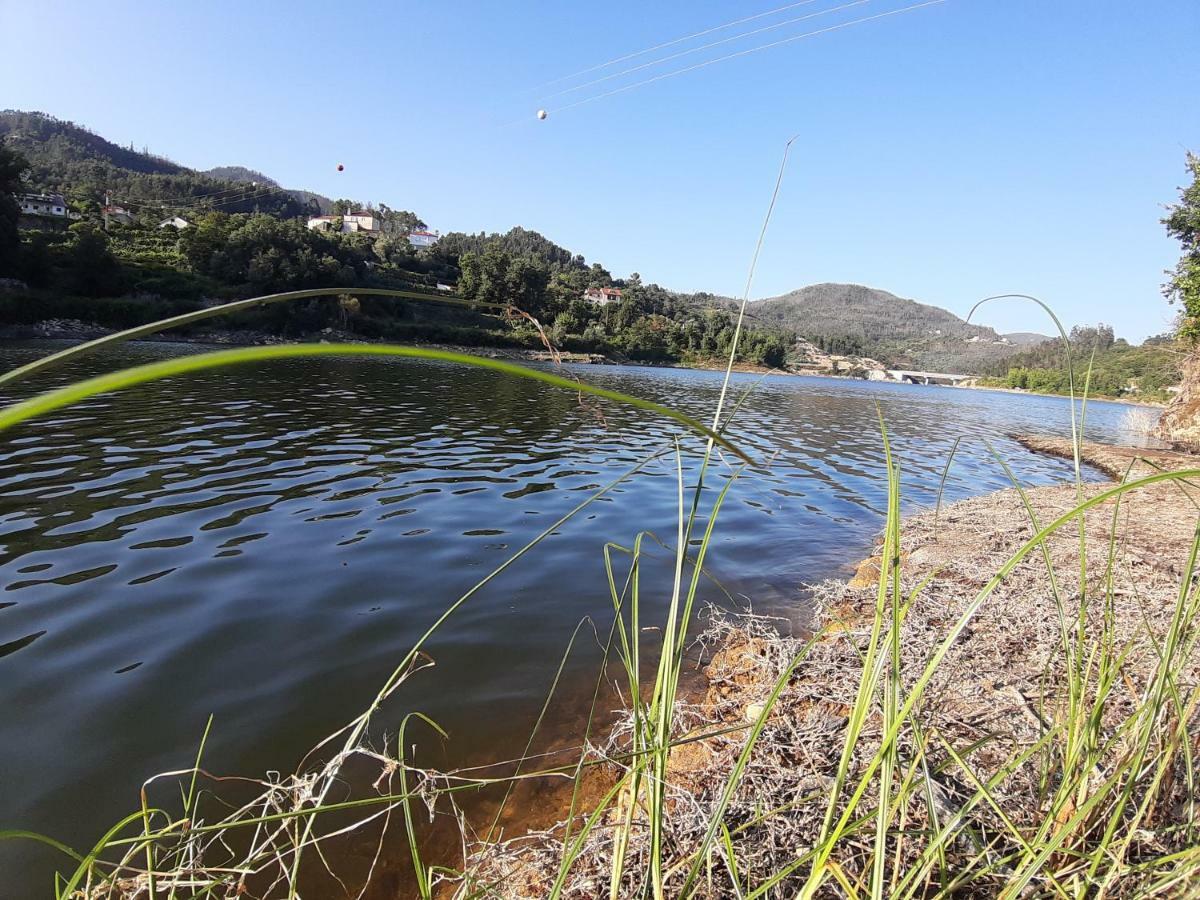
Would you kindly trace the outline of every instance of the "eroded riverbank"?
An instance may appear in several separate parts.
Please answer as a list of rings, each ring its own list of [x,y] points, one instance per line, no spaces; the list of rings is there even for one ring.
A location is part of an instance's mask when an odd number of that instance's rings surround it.
[[[1084,513],[1086,580],[1080,586],[1081,541],[1074,517],[994,584],[992,580],[1041,528],[1088,499],[1113,491],[1114,484],[1063,485],[989,493],[904,519],[899,550],[900,597],[911,598],[899,636],[899,680],[907,692],[922,680],[929,658],[945,646],[945,657],[930,675],[913,717],[920,755],[911,734],[901,734],[901,760],[921,755],[922,765],[904,776],[924,782],[918,799],[903,803],[893,826],[915,833],[952,821],[959,836],[938,848],[939,866],[968,868],[983,839],[997,859],[1045,824],[1062,847],[1087,847],[1109,813],[1121,820],[1121,895],[1144,875],[1132,863],[1186,849],[1193,813],[1184,765],[1164,765],[1146,799],[1129,783],[1139,813],[1111,807],[1104,791],[1140,739],[1158,742],[1151,725],[1193,747],[1200,735],[1193,708],[1172,725],[1170,713],[1144,722],[1146,700],[1158,690],[1160,655],[1173,646],[1172,678],[1185,703],[1200,676],[1195,626],[1181,620],[1181,586],[1189,577],[1200,490],[1185,480],[1152,483],[1093,506]],[[880,789],[869,770],[885,735],[878,704],[859,727],[849,758],[842,754],[870,648],[891,616],[886,604],[877,617],[878,577],[823,582],[814,589],[820,638],[808,648],[803,637],[783,636],[765,619],[719,620],[709,632],[708,691],[701,702],[680,707],[678,740],[688,740],[672,752],[663,867],[676,888],[709,835],[710,821],[773,687],[784,684],[724,811],[729,837],[710,853],[708,896],[734,896],[729,866],[718,859],[733,853],[742,892],[796,866],[771,889],[789,897],[810,872],[796,861],[822,841],[831,792],[840,797],[832,809],[843,813],[856,778],[867,784],[856,810],[872,818]],[[566,825],[500,845],[477,845],[469,863],[508,897],[542,896],[560,875]],[[568,876],[566,896],[595,896],[609,887],[620,803],[587,835]],[[1069,731],[1082,720],[1070,711],[1101,689],[1108,692],[1094,719],[1094,776],[1085,774],[1076,795],[1061,803],[1055,792]],[[1128,480],[1200,467],[1200,457],[1085,443],[1083,461]],[[644,809],[637,810],[624,849],[627,878],[645,877],[652,852]],[[871,834],[861,833],[836,859],[844,884],[862,884],[868,876]],[[897,865],[933,865],[918,835],[906,842],[889,839]],[[963,889],[964,895],[991,895],[1013,873],[1001,867]],[[1027,437],[1020,442],[1041,452],[1070,456],[1069,440]],[[1046,856],[1036,882],[1055,879],[1045,868],[1071,869],[1065,857]],[[1071,653],[1071,647],[1113,647],[1116,655]],[[979,800],[977,785],[987,783],[987,800]],[[1090,685],[1078,697],[1069,686]]]

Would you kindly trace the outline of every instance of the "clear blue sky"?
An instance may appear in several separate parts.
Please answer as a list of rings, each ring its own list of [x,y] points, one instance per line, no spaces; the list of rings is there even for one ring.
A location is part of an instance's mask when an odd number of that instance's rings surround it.
[[[192,166],[246,164],[292,186],[412,209],[440,230],[501,230],[524,224],[624,276],[633,271],[674,289],[739,293],[785,139],[800,134],[753,293],[764,297],[818,281],[857,281],[965,313],[977,297],[1010,290],[1040,294],[1070,323],[1108,321],[1131,340],[1166,330],[1173,312],[1158,293],[1163,271],[1178,255],[1157,221],[1184,179],[1184,149],[1200,150],[1199,2],[1184,0],[956,0],[787,44],[564,111],[561,107],[589,91],[549,99],[538,85],[631,51],[783,5],[786,0],[569,3],[525,0],[504,3],[160,2],[0,2],[0,106],[46,111]],[[708,51],[710,56],[906,5],[910,0],[864,0],[852,8]],[[1004,330],[1049,330],[1034,309],[1013,305],[987,309],[981,319]],[[592,93],[706,58],[702,53],[590,89]],[[818,1],[742,27],[758,27],[846,2]]]

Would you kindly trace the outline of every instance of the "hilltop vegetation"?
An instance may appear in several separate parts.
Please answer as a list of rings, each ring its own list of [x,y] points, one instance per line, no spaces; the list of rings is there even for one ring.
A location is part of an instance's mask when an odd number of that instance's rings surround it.
[[[1016,346],[990,328],[966,323],[950,311],[898,297],[882,290],[851,284],[817,284],[753,304],[750,311],[758,321],[793,331],[819,347],[833,353],[878,359],[895,368],[978,374],[990,363],[1013,353]]]
[[[1090,365],[1090,393],[1095,396],[1163,400],[1171,396],[1167,389],[1179,383],[1181,364],[1187,349],[1171,336],[1153,337],[1137,347],[1114,337],[1112,327],[1102,324],[1094,327],[1075,327],[1071,333],[1071,358],[1075,373],[1077,392],[1081,392]],[[985,384],[1042,393],[1067,394],[1071,387],[1061,341],[1046,341],[990,366]]]
[[[518,227],[504,233],[448,233],[431,247],[414,247],[407,236],[427,225],[416,212],[287,189],[263,172],[234,164],[199,172],[160,156],[118,145],[72,123],[35,112],[0,111],[0,277],[17,278],[26,288],[0,294],[0,324],[25,324],[63,317],[111,327],[127,327],[218,301],[311,287],[344,287],[341,301],[315,300],[243,315],[228,325],[293,338],[334,330],[366,338],[541,348],[547,341],[561,349],[648,361],[701,363],[725,356],[732,342],[736,301],[708,293],[684,294],[643,282],[637,272],[624,279],[536,232]],[[818,284],[752,304],[739,355],[744,363],[813,369],[815,357],[846,358],[830,368],[859,375],[874,366],[982,374],[1036,390],[1058,390],[1066,374],[1034,334],[999,335],[991,328],[967,323],[945,310],[860,285]],[[1105,394],[1137,389],[1158,397],[1176,371],[1162,348],[1129,348],[1126,344],[1099,358],[1096,384]],[[62,193],[83,219],[67,228],[19,231],[11,193],[30,190]],[[420,289],[438,297],[438,286],[451,285],[477,308],[352,296],[355,287]],[[307,229],[306,217],[319,213],[339,216],[366,209],[379,218],[381,229],[373,235]],[[130,212],[102,229],[100,209],[106,197]],[[603,305],[583,300],[585,290],[615,287],[621,296]],[[167,215],[185,216],[190,225],[180,230],[158,226]],[[492,313],[483,304],[511,307],[505,316]]]
[[[90,215],[97,214],[107,195],[112,203],[159,219],[173,210],[201,208],[218,209],[228,212],[261,212],[285,218],[315,213],[320,203],[301,199],[271,183],[258,191],[241,179],[221,177],[219,169],[204,174],[148,152],[118,145],[75,124],[40,113],[8,110],[0,112],[0,140],[28,161],[27,188],[64,194],[75,209]]]
[[[37,113],[0,113],[0,194],[7,203],[1,222],[0,276],[19,278],[29,290],[0,295],[0,323],[27,323],[56,318],[78,319],[112,327],[125,327],[191,309],[208,302],[311,287],[344,286],[347,295],[339,302],[315,300],[242,315],[230,324],[295,338],[332,329],[367,338],[541,347],[548,338],[561,348],[657,361],[698,361],[728,353],[735,327],[730,310],[712,305],[710,295],[682,295],[632,277],[617,280],[604,268],[530,230],[516,228],[504,234],[447,234],[434,247],[416,249],[408,240],[409,232],[426,226],[416,213],[344,199],[302,202],[263,173],[234,165],[201,173],[148,153],[118,146],[75,125]],[[84,219],[68,228],[17,232],[11,194],[24,190],[63,192]],[[354,287],[423,288],[436,297],[437,284],[457,285],[461,296],[481,303],[512,305],[514,313],[504,316],[416,301],[352,297]],[[366,207],[381,220],[381,235],[310,230],[304,219],[322,207],[339,216]],[[750,328],[741,343],[743,361],[775,366],[784,364],[789,336]],[[99,208],[106,194],[132,211],[132,220],[99,228]],[[620,301],[601,306],[582,300],[586,288],[614,287],[623,291]],[[160,219],[172,212],[185,214],[190,224],[181,230],[159,227]]]

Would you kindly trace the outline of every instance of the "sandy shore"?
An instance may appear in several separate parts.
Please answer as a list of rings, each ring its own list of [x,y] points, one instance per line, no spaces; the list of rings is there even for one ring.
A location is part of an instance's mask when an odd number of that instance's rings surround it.
[[[879,559],[865,560],[855,578],[814,586],[821,635],[784,687],[724,818],[726,822],[753,823],[765,808],[786,810],[732,836],[739,862],[764,873],[776,871],[817,840],[860,676],[876,600]],[[981,605],[932,679],[917,715],[924,731],[967,751],[965,758],[979,776],[987,778],[1039,739],[1063,701],[1064,663],[1060,622],[1042,553],[1030,553]],[[1126,684],[1105,714],[1105,727],[1129,714],[1156,661],[1155,643],[1169,625],[1200,513],[1200,488],[1166,481],[1125,494],[1119,505],[1110,500],[1086,512],[1087,632],[1094,634],[1107,613],[1117,642],[1128,654],[1120,674]],[[800,637],[781,636],[768,620],[722,620],[706,634],[708,691],[700,702],[680,707],[681,737],[742,726],[740,730],[682,745],[671,755],[669,845],[672,861],[680,861],[703,840],[707,819],[746,740],[746,725],[805,643]],[[902,630],[902,680],[909,684],[990,578],[1035,532],[1019,492],[1008,489],[907,518],[902,525],[901,581],[905,594],[916,593]],[[541,896],[559,872],[562,824],[500,845],[476,845],[469,863],[511,885],[503,896]],[[1114,477],[1135,479],[1158,471],[1200,468],[1200,456],[1086,444],[1082,458]],[[998,782],[994,801],[1018,826],[1039,821],[1043,772],[1031,761]],[[589,897],[606,890],[613,846],[610,827],[593,829],[569,877],[566,897]],[[1080,538],[1072,522],[1046,543],[1067,608],[1079,609]],[[1042,526],[1077,505],[1076,487],[1072,484],[1031,489],[1026,498]],[[961,772],[949,764],[930,780],[931,803],[947,810],[971,791]],[[851,769],[872,755],[881,737],[877,719],[868,720]],[[1060,439],[1021,437],[1030,450],[1070,457],[1071,444]],[[1175,848],[1165,830],[1134,835],[1147,854]],[[649,847],[635,828],[625,866],[642,871]],[[1193,650],[1179,680],[1194,685],[1200,677],[1200,651]],[[1083,485],[1084,497],[1112,489],[1113,483]],[[792,896],[798,883],[790,878],[779,885],[779,896]],[[620,746],[619,729],[606,752]],[[991,734],[1000,738],[968,749]]]

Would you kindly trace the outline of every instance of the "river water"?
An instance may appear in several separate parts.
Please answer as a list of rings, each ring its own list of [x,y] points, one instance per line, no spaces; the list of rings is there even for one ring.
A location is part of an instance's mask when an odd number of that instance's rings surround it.
[[[214,771],[243,774],[292,769],[307,748],[360,711],[419,634],[466,589],[585,497],[672,441],[676,424],[609,404],[581,404],[575,394],[490,372],[430,362],[325,358],[247,366],[189,376],[96,398],[0,435],[0,826],[36,829],[87,847],[137,802],[138,786],[152,773],[189,765],[209,715],[215,716],[205,762]],[[1023,431],[1069,435],[1068,403],[1058,398],[800,377],[737,377],[735,392],[753,388],[729,436],[766,465],[737,479],[718,524],[708,567],[738,601],[798,624],[805,618],[805,584],[846,573],[869,549],[882,524],[886,488],[877,410],[881,410],[901,462],[905,510],[931,505],[953,440],[964,437],[945,487],[948,501],[1008,486],[982,441],[989,440],[1028,486],[1069,478],[1070,463],[1029,454],[1008,436]],[[504,755],[523,743],[575,626],[588,615],[603,627],[612,619],[601,547],[650,531],[670,542],[675,528],[675,459],[664,456],[579,515],[465,605],[428,646],[437,667],[418,675],[390,703],[392,733],[402,712],[419,708],[451,735],[439,763]],[[719,396],[720,374],[672,369],[582,366],[579,377],[706,417]],[[75,377],[203,349],[177,343],[129,345],[15,387],[6,401]],[[0,895],[49,894],[50,850],[0,843]],[[1125,405],[1095,402],[1088,407],[1088,437],[1132,444]],[[58,348],[45,342],[0,348],[4,369]],[[565,684],[595,675],[595,642],[570,658]],[[665,553],[661,572],[649,567],[648,610],[661,609],[669,584]],[[686,437],[685,478],[694,479],[699,441]],[[728,478],[732,466],[720,462],[711,485]]]

